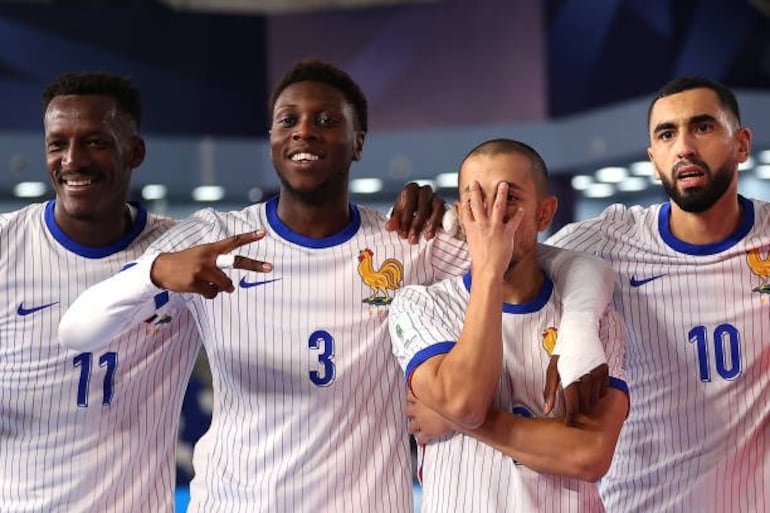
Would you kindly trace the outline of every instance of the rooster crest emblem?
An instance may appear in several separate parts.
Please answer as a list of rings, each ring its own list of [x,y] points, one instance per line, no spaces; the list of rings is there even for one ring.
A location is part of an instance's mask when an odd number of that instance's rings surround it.
[[[553,354],[552,353],[556,344],[557,336],[557,327],[548,327],[542,332],[543,340],[543,347],[549,356]]]
[[[761,284],[752,290],[761,294],[770,294],[770,284],[767,283],[770,276],[770,253],[763,258],[760,253],[758,248],[754,248],[747,252],[747,263],[752,273],[758,276],[761,280]]]
[[[373,290],[373,294],[362,301],[365,303],[378,306],[391,304],[392,298],[387,290],[394,291],[398,289],[402,280],[403,274],[403,264],[397,260],[392,258],[388,258],[383,261],[378,270],[375,270],[373,264],[373,253],[371,249],[367,248],[359,252],[359,259],[358,271],[364,283]]]

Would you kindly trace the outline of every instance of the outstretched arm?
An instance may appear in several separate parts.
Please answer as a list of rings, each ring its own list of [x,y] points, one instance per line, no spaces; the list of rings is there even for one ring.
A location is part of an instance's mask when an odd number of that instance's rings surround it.
[[[241,246],[264,238],[265,232],[261,231],[238,235],[210,244],[205,244],[174,253],[149,253],[140,258],[135,265],[84,291],[70,306],[61,319],[58,332],[59,342],[66,347],[82,351],[90,351],[110,343],[115,337],[152,316],[169,301],[168,291],[179,292],[196,292],[213,299],[220,291],[233,292],[233,285],[229,278],[216,264],[218,255],[226,254]],[[271,265],[236,255],[232,267],[241,269],[268,272]]]

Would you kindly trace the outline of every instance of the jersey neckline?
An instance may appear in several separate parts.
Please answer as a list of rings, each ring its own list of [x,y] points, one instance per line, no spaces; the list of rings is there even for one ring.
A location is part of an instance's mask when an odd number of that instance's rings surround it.
[[[336,246],[350,240],[356,233],[360,227],[361,223],[360,213],[357,207],[353,204],[349,204],[350,221],[347,226],[337,233],[327,237],[321,238],[312,238],[295,232],[280,220],[277,214],[277,208],[279,196],[277,195],[270,198],[266,203],[266,213],[268,222],[272,229],[280,236],[288,241],[301,246],[314,249],[321,249]]]
[[[671,201],[666,202],[661,207],[658,220],[658,227],[660,235],[664,242],[673,249],[678,252],[696,256],[711,255],[727,250],[736,244],[747,235],[753,226],[755,216],[753,202],[738,194],[738,200],[743,208],[743,219],[740,226],[731,234],[723,240],[715,243],[700,245],[687,243],[679,239],[670,232]]]
[[[502,309],[503,313],[520,314],[525,314],[537,312],[545,306],[550,298],[553,290],[553,283],[548,275],[544,271],[544,282],[537,296],[530,301],[525,303],[515,304],[503,302]],[[463,277],[463,282],[467,291],[470,293],[472,281],[471,274],[469,270]]]
[[[90,247],[79,244],[63,232],[56,222],[54,214],[55,204],[55,200],[51,200],[46,205],[44,218],[47,228],[56,241],[70,251],[82,257],[96,259],[106,257],[126,249],[145,228],[147,219],[147,211],[141,203],[137,202],[128,202],[137,209],[137,215],[129,231],[118,240],[110,245],[98,247]]]

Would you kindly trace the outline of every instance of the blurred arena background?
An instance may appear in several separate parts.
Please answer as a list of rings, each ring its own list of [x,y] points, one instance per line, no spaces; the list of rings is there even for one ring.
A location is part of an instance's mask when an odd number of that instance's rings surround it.
[[[503,136],[522,139],[540,150],[549,166],[553,187],[562,200],[554,228],[593,215],[611,202],[647,204],[665,199],[646,160],[648,103],[659,86],[677,75],[698,74],[722,81],[737,90],[745,122],[754,132],[753,157],[742,167],[740,191],[746,195],[770,199],[770,0],[339,0],[213,0],[37,1],[0,3],[0,212],[52,197],[44,164],[40,99],[43,86],[60,72],[82,70],[103,70],[131,76],[143,93],[148,157],[134,178],[135,195],[155,211],[181,217],[201,207],[236,208],[263,199],[278,190],[266,140],[268,120],[267,100],[274,81],[295,59],[311,56],[329,60],[345,69],[361,84],[370,101],[370,127],[362,161],[352,168],[354,200],[386,210],[405,182],[428,182],[448,200],[455,198],[456,166],[467,150],[486,138]],[[183,409],[178,458],[178,480],[182,497],[192,473],[192,446],[208,426],[212,398],[204,359],[191,381]]]

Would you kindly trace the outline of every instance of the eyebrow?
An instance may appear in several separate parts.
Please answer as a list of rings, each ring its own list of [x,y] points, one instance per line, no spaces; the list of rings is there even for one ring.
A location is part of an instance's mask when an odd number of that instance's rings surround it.
[[[687,120],[688,125],[698,124],[704,122],[717,122],[717,119],[713,115],[709,114],[700,114],[692,117]],[[662,131],[676,128],[676,124],[672,122],[665,122],[657,124],[652,133],[658,133]]]

